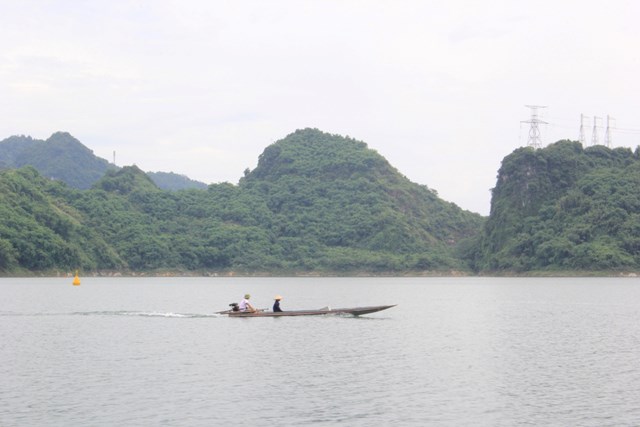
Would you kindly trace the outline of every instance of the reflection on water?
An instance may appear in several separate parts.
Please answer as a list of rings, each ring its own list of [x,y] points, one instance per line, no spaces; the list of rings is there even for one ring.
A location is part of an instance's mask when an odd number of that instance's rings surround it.
[[[93,426],[127,425],[204,426],[238,423],[265,423],[269,425],[343,425],[347,426],[396,425],[506,426],[523,425],[639,425],[640,363],[637,356],[640,345],[640,282],[636,279],[597,279],[381,278],[377,279],[135,278],[100,279],[84,278],[80,287],[73,287],[68,279],[0,279],[0,426],[28,425]],[[282,307],[287,309],[398,304],[396,308],[362,317],[336,316],[269,318],[230,318],[215,314],[248,292],[258,307],[269,307],[275,294],[283,295]]]

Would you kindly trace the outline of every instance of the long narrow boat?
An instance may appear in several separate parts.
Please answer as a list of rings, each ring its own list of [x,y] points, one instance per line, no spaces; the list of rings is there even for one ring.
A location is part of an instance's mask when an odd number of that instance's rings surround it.
[[[376,312],[388,309],[393,307],[396,305],[384,305],[380,306],[357,307],[353,308],[338,308],[336,309],[326,308],[314,310],[295,310],[279,312],[266,311],[250,312],[245,312],[228,310],[226,311],[218,312],[218,314],[225,314],[231,317],[274,317],[297,316],[330,315],[336,315],[345,314],[357,316]]]

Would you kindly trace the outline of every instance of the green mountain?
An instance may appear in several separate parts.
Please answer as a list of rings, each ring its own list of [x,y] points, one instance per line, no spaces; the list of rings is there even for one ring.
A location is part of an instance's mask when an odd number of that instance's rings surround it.
[[[215,184],[201,190],[164,191],[136,166],[107,170],[84,191],[50,179],[31,166],[0,171],[0,271],[4,274],[82,270],[227,272],[281,274],[349,274],[372,273],[398,274],[469,269],[484,274],[638,271],[640,267],[640,149],[583,147],[577,142],[561,141],[539,150],[521,147],[503,159],[492,195],[490,216],[486,219],[442,200],[428,187],[412,183],[363,142],[304,128],[265,148],[254,171],[247,170],[238,185]],[[14,136],[0,143],[0,157],[13,168],[32,153],[64,160],[63,152],[78,151],[78,142],[67,134],[55,134],[49,142]]]
[[[33,168],[0,172],[0,181],[3,197],[0,201],[0,269],[8,275],[22,271],[94,270],[231,272],[286,274],[291,273],[340,274],[465,270],[465,263],[456,257],[456,250],[464,240],[479,234],[484,218],[439,199],[428,187],[413,184],[391,167],[385,159],[361,142],[305,128],[266,148],[254,171],[248,171],[239,184],[214,184],[203,190],[166,191],[159,189],[137,166],[109,171],[88,190],[81,191],[41,177]]]
[[[159,190],[158,186],[151,180],[151,178],[136,166],[128,166],[118,170],[109,170],[99,181],[94,184],[93,188],[103,190],[107,192],[114,192],[123,195],[127,195],[134,191],[151,192]]]
[[[57,132],[45,141],[35,140],[28,137],[12,137],[0,142],[0,157],[3,168],[18,168],[29,165],[35,167],[44,177],[60,180],[75,188],[87,189],[105,173],[110,166],[106,160],[96,157],[93,152],[67,133]]]
[[[74,188],[83,189],[88,189],[104,175],[106,171],[118,168],[104,159],[94,155],[92,151],[68,133],[64,132],[57,132],[45,141],[23,136],[13,136],[0,142],[0,169],[19,168],[25,166],[32,166],[45,177],[62,181]],[[182,175],[171,173],[158,172],[149,174],[160,188],[171,190],[190,188],[206,188],[206,184],[192,180]]]
[[[240,188],[258,195],[264,200],[275,222],[274,231],[295,248],[305,242],[313,242],[320,247],[330,248],[337,253],[346,248],[420,258],[410,262],[412,268],[428,269],[435,266],[449,265],[453,268],[457,265],[451,258],[451,249],[461,240],[476,234],[483,221],[479,215],[464,211],[455,205],[441,200],[429,188],[411,182],[403,176],[375,151],[368,149],[366,143],[311,129],[299,130],[265,149],[255,170],[247,173],[240,183]],[[356,267],[360,262],[356,252],[341,257],[346,267]]]
[[[199,181],[190,179],[189,177],[171,172],[145,172],[161,190],[162,189],[174,191],[188,189],[207,189],[207,184]]]
[[[468,255],[474,259],[475,269],[482,271],[586,271],[637,270],[640,266],[640,152],[622,148],[609,149],[603,146],[582,147],[578,142],[560,141],[543,149],[520,148],[503,160],[492,196],[491,211],[482,235],[474,249]]]
[[[18,165],[17,159],[20,154],[31,149],[35,145],[42,142],[42,141],[35,140],[28,136],[12,136],[0,142],[0,169],[17,168],[25,165]]]

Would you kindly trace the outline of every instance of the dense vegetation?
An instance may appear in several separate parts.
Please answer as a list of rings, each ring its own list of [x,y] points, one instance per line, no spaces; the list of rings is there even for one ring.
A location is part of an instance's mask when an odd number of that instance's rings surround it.
[[[102,177],[107,170],[111,167],[106,160],[96,157],[94,153],[66,132],[57,132],[45,141],[37,140],[23,136],[15,136],[0,142],[0,157],[2,161],[0,167],[7,168],[17,168],[29,165],[39,171],[42,176],[63,181],[73,188],[87,189],[95,182]]]
[[[255,171],[247,171],[237,186],[227,183],[211,185],[205,190],[163,191],[136,166],[110,170],[88,190],[79,190],[43,177],[32,167],[0,172],[0,268],[6,275],[29,271],[111,270],[150,271],[168,270],[201,272],[316,273],[405,272],[464,269],[465,265],[454,254],[461,241],[478,234],[484,221],[481,217],[441,200],[429,188],[412,183],[392,168],[384,158],[361,142],[305,128],[268,147],[261,156]]]
[[[585,271],[638,270],[640,266],[640,152],[622,148],[610,149],[603,146],[594,146],[584,149],[578,142],[560,141],[543,149],[521,148],[505,158],[499,171],[496,187],[493,191],[491,212],[483,234],[474,250],[467,253],[473,259],[476,269],[483,271]]]
[[[45,141],[36,139],[26,136],[13,136],[0,142],[0,170],[28,166],[34,167],[42,176],[59,180],[64,182],[73,188],[82,189],[88,189],[95,183],[110,169],[117,169],[116,166],[97,156],[79,141],[66,132],[57,132]],[[206,184],[192,180],[185,176],[173,173],[159,172],[148,173],[151,178],[161,189],[176,190],[188,188],[206,188]]]
[[[145,172],[157,186],[162,189],[174,191],[188,189],[207,189],[207,184],[199,181],[193,180],[184,175],[171,172]]]
[[[72,191],[62,182],[45,179],[32,167],[26,167],[18,170],[9,170],[0,173],[0,271],[7,272],[26,270],[33,271],[43,271],[81,267],[89,269],[119,269],[126,265],[108,243],[85,222],[84,215],[66,202],[65,197],[70,197],[71,193],[83,195],[79,190]]]
[[[13,169],[29,153],[31,163],[39,155],[61,160],[66,149],[77,153],[79,143],[67,134],[53,134],[46,151],[41,142],[27,137],[12,137],[0,143],[0,166],[8,168],[0,173],[0,274],[85,270],[94,271],[155,272],[161,271],[302,274],[412,273],[434,271],[468,270],[486,274],[628,271],[640,271],[640,150],[595,146],[584,148],[577,142],[561,141],[539,150],[519,148],[503,160],[493,192],[490,217],[486,219],[439,199],[428,187],[411,183],[363,142],[310,129],[300,130],[265,148],[254,171],[247,170],[238,185],[226,183],[210,185],[204,189],[163,190],[149,176],[135,166],[122,168],[106,167],[90,189],[82,190],[52,179],[41,171],[46,165]],[[68,182],[81,179],[71,173],[63,179]]]

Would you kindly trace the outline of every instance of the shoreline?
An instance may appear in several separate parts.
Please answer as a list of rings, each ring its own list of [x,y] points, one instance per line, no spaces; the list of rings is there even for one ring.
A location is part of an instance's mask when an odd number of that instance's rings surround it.
[[[485,272],[475,273],[467,271],[421,271],[399,272],[377,272],[361,271],[339,272],[301,272],[283,271],[271,272],[263,271],[259,272],[219,271],[169,271],[97,271],[79,272],[79,277],[209,277],[213,278],[217,277],[224,278],[236,277],[240,278],[263,277],[323,278],[342,277],[364,278],[387,277],[391,278],[448,277],[477,277],[500,278],[505,277],[524,278],[605,277],[636,278],[640,277],[640,272],[634,271],[544,271],[514,272]],[[21,271],[13,273],[0,273],[0,278],[28,278],[32,277],[53,278],[71,278],[75,277],[75,272],[49,271],[39,272]]]

